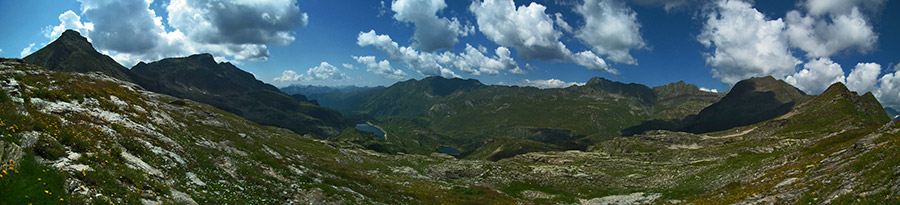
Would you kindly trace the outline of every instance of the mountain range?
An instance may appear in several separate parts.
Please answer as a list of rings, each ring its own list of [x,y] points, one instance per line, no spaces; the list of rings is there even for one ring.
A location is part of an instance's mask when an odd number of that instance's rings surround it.
[[[809,95],[771,76],[740,81],[727,93],[706,92],[683,81],[656,87],[592,78],[586,84],[554,89],[490,85],[471,79],[432,77],[402,81],[388,87],[344,92],[332,91],[309,96],[279,90],[231,64],[215,62],[209,53],[139,64],[128,70],[95,51],[78,33],[67,31],[61,38],[24,59],[0,59],[0,190],[2,202],[16,204],[83,204],[104,203],[183,204],[280,203],[329,204],[458,204],[462,203],[521,204],[563,203],[606,204],[680,203],[695,204],[869,203],[884,204],[896,202],[900,193],[899,157],[890,157],[900,151],[900,128],[871,93],[857,94],[838,82],[819,95]],[[351,127],[355,123],[365,123],[385,132],[383,137]]]
[[[135,83],[148,90],[205,103],[238,115],[260,124],[286,128],[300,134],[313,134],[322,138],[336,135],[351,124],[338,113],[318,106],[308,101],[304,101],[305,97],[299,96],[292,97],[280,92],[277,88],[258,80],[251,74],[236,67],[230,63],[216,63],[211,54],[199,54],[181,58],[168,58],[149,63],[140,62],[129,70],[115,62],[109,57],[97,52],[85,38],[75,31],[67,30],[60,37],[43,48],[24,58],[25,62],[45,67],[53,70],[71,72],[100,72],[119,79]]]

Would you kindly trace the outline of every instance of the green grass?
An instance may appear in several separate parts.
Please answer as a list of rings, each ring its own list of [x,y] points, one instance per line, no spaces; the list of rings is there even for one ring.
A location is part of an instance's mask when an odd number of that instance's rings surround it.
[[[66,176],[55,169],[49,167],[41,164],[35,160],[34,155],[25,155],[18,166],[13,169],[4,170],[6,174],[0,179],[0,204],[61,204],[78,203],[79,199],[74,198],[66,192],[65,187]]]

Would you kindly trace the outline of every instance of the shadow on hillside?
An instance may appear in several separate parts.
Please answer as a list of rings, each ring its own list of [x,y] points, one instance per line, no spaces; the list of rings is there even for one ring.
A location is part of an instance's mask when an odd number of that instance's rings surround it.
[[[732,128],[754,124],[778,117],[791,111],[797,103],[796,101],[782,102],[777,99],[775,92],[769,91],[764,92],[752,91],[738,96],[728,95],[721,100],[705,108],[699,113],[695,115],[690,115],[681,119],[667,120],[662,120],[656,119],[645,121],[638,125],[626,128],[619,132],[624,136],[631,136],[653,130],[665,130],[687,132],[696,134],[727,130]]]

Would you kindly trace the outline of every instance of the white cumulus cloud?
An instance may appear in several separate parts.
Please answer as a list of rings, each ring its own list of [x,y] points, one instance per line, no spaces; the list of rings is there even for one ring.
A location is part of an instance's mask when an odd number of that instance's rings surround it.
[[[517,7],[512,0],[486,0],[482,1],[474,1],[468,9],[475,15],[479,30],[490,40],[504,47],[514,48],[519,58],[526,60],[546,60],[575,63],[591,70],[604,71],[616,74],[616,70],[610,68],[605,60],[592,51],[586,51],[575,53],[568,49],[559,39],[564,35],[558,28],[569,32],[573,28],[565,22],[560,14],[551,15],[546,13],[546,7],[535,2]],[[594,29],[610,29],[611,27],[599,25],[605,22],[613,22],[619,19],[609,19],[600,14],[595,14],[594,6],[582,12],[592,24],[577,31],[584,39],[596,37],[607,37],[617,40],[622,38],[590,33],[600,31]],[[623,42],[604,43],[592,40],[587,43],[597,43],[593,47],[599,53],[608,55],[616,61],[628,62],[629,55],[626,49],[622,54],[624,46],[617,44]],[[619,11],[615,11],[611,15],[619,18]],[[626,16],[634,14],[631,10],[627,10]],[[630,30],[628,29],[621,29],[617,31]]]
[[[268,60],[268,45],[286,45],[295,40],[294,28],[305,26],[308,18],[306,14],[301,12],[295,0],[250,1],[196,0],[171,0],[164,9],[168,14],[166,25],[156,11],[150,8],[151,1],[79,0],[81,4],[81,13],[66,11],[60,15],[60,25],[45,27],[44,34],[47,38],[54,39],[66,29],[74,29],[86,36],[100,52],[109,55],[124,66],[131,66],[140,61],[154,61],[165,57],[182,56],[199,53],[211,53],[217,56],[217,60]]]
[[[23,58],[27,56],[36,51],[36,49],[34,48],[36,44],[35,43],[31,43],[20,52],[20,57]]]
[[[312,79],[317,80],[341,80],[346,78],[346,75],[343,73],[336,67],[326,62],[321,62],[320,65],[311,68],[307,71],[307,75]]]
[[[394,79],[398,80],[407,78],[407,74],[403,71],[398,69],[394,69],[387,60],[377,61],[374,56],[353,56],[354,59],[359,63],[363,64],[367,67],[367,71],[370,72],[381,75],[387,78]]]
[[[169,24],[173,27],[180,30],[199,42],[217,44],[263,44],[286,45],[295,40],[292,29],[307,25],[308,17],[306,13],[301,12],[296,0],[280,0],[260,1],[238,0],[240,1],[220,0],[172,0],[167,7]]]
[[[861,93],[867,92],[871,92],[876,90],[876,84],[878,81],[878,77],[881,71],[881,65],[874,63],[858,63],[848,76],[847,79],[847,86],[849,90]]]
[[[895,109],[900,108],[900,71],[892,73],[888,73],[882,76],[878,81],[879,86],[877,90],[873,93],[883,106],[891,107]]]
[[[850,13],[837,15],[829,15],[831,19],[820,18],[816,16],[802,16],[800,12],[795,10],[788,12],[785,20],[787,24],[787,28],[785,32],[789,39],[792,46],[799,48],[807,53],[807,57],[813,58],[820,57],[828,57],[842,50],[853,48],[861,52],[865,52],[872,50],[878,38],[872,27],[857,8],[854,6]]]
[[[467,73],[473,75],[479,75],[483,73],[490,75],[496,75],[503,71],[509,71],[510,73],[523,74],[526,72],[519,68],[517,64],[510,56],[510,51],[506,48],[501,46],[496,49],[494,58],[486,56],[484,52],[466,43],[465,51],[459,54],[449,52],[445,52],[437,57],[440,63]]]
[[[626,0],[629,2],[641,5],[648,6],[659,6],[665,9],[667,12],[685,7],[694,4],[704,3],[708,0]]]
[[[437,13],[448,6],[443,0],[397,0],[392,2],[391,9],[395,12],[394,19],[401,22],[413,23],[415,26],[415,30],[413,38],[416,42],[415,47],[423,51],[429,52],[441,49],[452,49],[454,44],[458,42],[458,35],[465,36],[469,35],[475,28],[463,26],[456,18],[437,17]]]
[[[862,9],[871,11],[880,10],[880,6],[887,0],[807,0],[801,3],[812,15],[839,14],[845,14],[850,12],[855,8]]]
[[[56,26],[48,26],[44,28],[42,32],[46,38],[51,39],[55,39],[59,37],[65,30],[71,29],[77,31],[83,35],[88,35],[93,28],[94,30],[93,23],[88,22],[84,24],[81,20],[81,17],[72,10],[68,10],[63,13],[59,15],[60,24]]]
[[[476,1],[470,5],[470,11],[475,14],[479,30],[489,39],[501,45],[515,48],[521,58],[528,60],[534,59],[547,60],[569,61],[569,57],[571,53],[559,39],[563,33],[554,28],[555,21],[549,15],[545,13],[546,7],[540,4],[532,2],[528,5],[523,5],[517,8],[512,0],[485,0],[484,2]]]
[[[280,82],[286,82],[304,80],[302,81],[321,80],[342,80],[347,78],[345,74],[336,67],[326,62],[321,62],[318,66],[308,69],[305,74],[299,74],[295,71],[291,70],[287,70],[283,71],[282,76],[274,78],[273,81]]]
[[[802,62],[793,56],[782,33],[785,23],[780,19],[770,20],[748,3],[734,0],[730,1],[722,0],[715,2],[714,8],[704,15],[705,22],[700,34],[697,39],[703,45],[714,50],[710,53],[706,53],[706,63],[713,67],[713,77],[718,79],[727,84],[733,84],[738,81],[752,77],[770,76],[781,78],[794,72],[796,66]]]
[[[574,54],[573,57],[574,63],[585,67],[591,70],[600,70],[608,72],[614,74],[620,74],[617,70],[610,68],[606,62],[601,58],[592,52],[590,51],[584,51]]]
[[[632,10],[623,2],[616,0],[585,0],[584,4],[576,8],[576,11],[584,17],[586,24],[577,31],[576,37],[591,46],[594,52],[601,55],[608,55],[608,59],[614,62],[628,64],[637,65],[637,62],[630,53],[631,49],[639,49],[646,48],[646,44],[643,39],[640,33],[640,25],[637,20],[637,13]]]
[[[705,92],[709,92],[718,93],[718,90],[716,89],[712,89],[701,87],[698,89]]]
[[[845,81],[844,73],[840,65],[827,58],[821,58],[805,63],[803,69],[792,75],[786,77],[784,81],[802,90],[808,94],[816,95],[821,93],[831,85],[836,82],[844,83]]]
[[[282,74],[282,76],[274,78],[273,81],[280,82],[285,82],[296,81],[300,80],[304,78],[304,74],[299,74],[292,70],[284,70]]]
[[[407,68],[427,76],[441,76],[447,78],[460,77],[448,67],[473,75],[481,75],[482,73],[492,75],[496,75],[504,71],[516,74],[521,74],[525,73],[512,58],[509,49],[501,46],[494,50],[494,56],[489,56],[485,55],[487,48],[479,49],[474,46],[468,44],[464,52],[460,53],[455,53],[448,51],[440,53],[420,51],[410,47],[402,46],[392,40],[390,36],[377,34],[374,30],[367,32],[360,32],[357,39],[358,46],[372,46],[387,54],[388,58],[392,61],[396,61],[403,62]]]

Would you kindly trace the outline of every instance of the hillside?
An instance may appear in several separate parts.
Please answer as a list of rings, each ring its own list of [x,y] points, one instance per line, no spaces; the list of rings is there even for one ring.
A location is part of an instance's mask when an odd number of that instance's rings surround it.
[[[349,126],[348,122],[337,112],[283,94],[275,87],[257,80],[253,75],[242,70],[229,63],[216,63],[212,56],[208,54],[199,54],[181,58],[169,58],[150,63],[138,63],[131,71],[142,78],[137,83],[148,90],[210,104],[218,108],[234,113],[247,119],[261,124],[282,127],[303,134],[309,133],[324,137],[337,135],[344,128]]]
[[[0,58],[0,157],[3,175],[0,179],[0,190],[4,202],[19,204],[94,203],[154,203],[213,204],[236,203],[391,204],[424,203],[430,204],[487,203],[495,204],[538,203],[869,203],[881,204],[896,202],[900,178],[895,172],[900,161],[889,157],[900,149],[900,125],[892,123],[870,93],[861,96],[848,90],[841,84],[835,84],[821,95],[812,97],[780,117],[723,131],[700,134],[665,131],[654,131],[630,137],[614,137],[597,143],[583,151],[533,152],[506,157],[497,161],[456,159],[444,154],[415,155],[378,153],[345,141],[325,141],[298,135],[285,129],[261,126],[209,105],[144,90],[135,84],[94,73],[86,74],[56,72],[25,64],[20,60]],[[503,145],[528,145],[525,140]],[[549,92],[579,89],[574,88],[543,90]]]
[[[0,96],[0,157],[3,161],[0,179],[0,197],[4,203],[23,204],[163,203],[168,204],[298,203],[329,204],[364,203],[471,203],[479,201],[514,202],[518,200],[483,187],[445,184],[408,174],[410,167],[433,164],[446,159],[421,156],[385,155],[361,149],[356,145],[335,143],[297,135],[285,129],[259,125],[208,105],[144,90],[135,84],[96,74],[61,73],[23,64],[20,60],[0,59],[0,77],[3,91]]]
[[[404,149],[409,153],[425,154],[435,151],[441,146],[453,147],[463,152],[462,157],[495,160],[533,151],[584,149],[593,144],[619,135],[620,130],[639,124],[646,120],[660,118],[664,119],[681,118],[697,112],[721,98],[721,94],[700,91],[696,86],[681,83],[653,88],[637,84],[627,84],[594,77],[585,85],[559,89],[539,89],[531,87],[484,85],[476,80],[448,79],[440,77],[429,77],[424,79],[399,82],[387,88],[347,93],[315,99],[325,106],[342,111],[346,115],[368,115],[395,137],[386,142]]]
[[[90,72],[101,72],[113,77],[126,81],[130,80],[129,70],[115,61],[111,58],[96,51],[88,40],[80,35],[77,31],[67,30],[60,35],[60,37],[43,48],[25,57],[24,61],[30,64],[38,65],[48,69],[57,71],[85,73]]]
[[[739,81],[721,100],[706,101],[702,99],[714,100],[710,97],[704,98],[696,98],[688,103],[681,103],[685,106],[691,106],[692,102],[713,102],[698,113],[682,113],[682,117],[656,118],[622,130],[622,134],[628,136],[654,130],[664,130],[681,131],[693,133],[703,133],[720,131],[742,126],[753,124],[778,117],[787,113],[810,98],[805,93],[781,80],[776,80],[772,76],[755,78]],[[684,87],[684,85],[670,84],[668,90],[672,90],[676,87]],[[684,101],[678,98],[664,97],[664,98],[676,102]],[[701,105],[692,105],[696,109]],[[667,88],[660,87],[661,91]],[[684,93],[682,92],[675,92],[669,91],[673,93]],[[699,97],[703,95],[693,95]]]
[[[130,70],[123,67],[107,56],[97,52],[88,41],[77,32],[68,29],[54,42],[25,58],[25,62],[36,64],[51,70],[82,73],[100,72],[119,79],[135,83],[148,90],[203,102],[261,124],[283,127],[301,134],[312,134],[322,138],[336,135],[350,124],[348,120],[335,111],[321,107],[305,100],[305,96],[287,96],[273,86],[257,80],[253,75],[244,71],[229,63],[216,63],[210,54],[200,54],[182,58],[169,58],[147,64],[142,61]]]
[[[694,133],[702,133],[714,131],[719,131],[760,122],[780,116],[790,111],[796,106],[802,103],[808,98],[805,93],[781,80],[777,80],[770,76],[761,78],[753,78],[741,81],[734,85],[727,95],[717,102],[702,110],[691,123],[685,126],[682,130]]]

